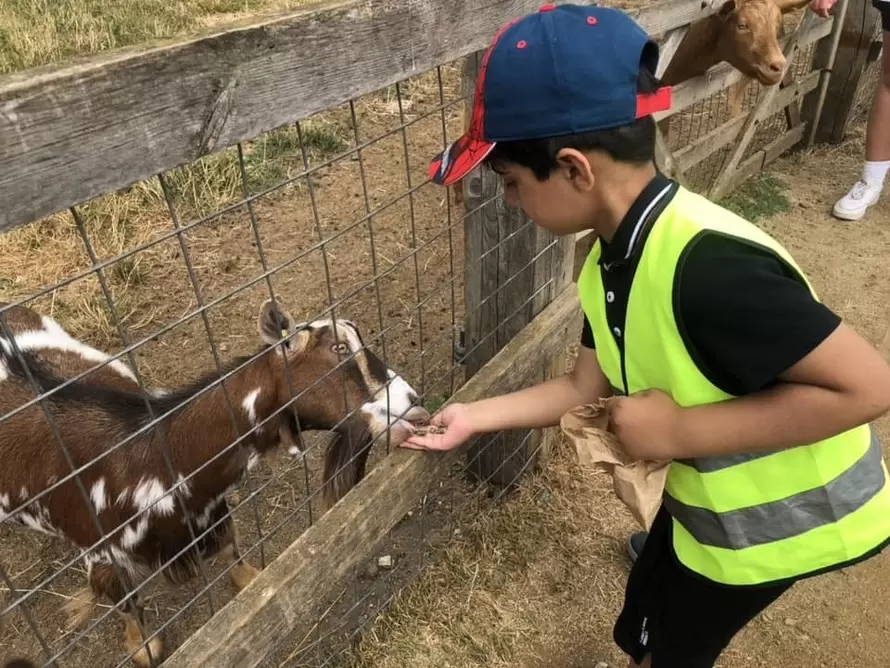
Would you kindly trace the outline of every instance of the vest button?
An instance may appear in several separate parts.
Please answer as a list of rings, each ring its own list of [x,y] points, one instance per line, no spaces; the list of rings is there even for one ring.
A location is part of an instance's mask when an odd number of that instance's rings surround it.
[[[613,291],[608,291],[606,294],[606,299],[608,303],[612,303],[615,299],[615,295]]]
[[[619,337],[621,336],[621,332],[620,328],[616,326],[613,329],[614,334]]]

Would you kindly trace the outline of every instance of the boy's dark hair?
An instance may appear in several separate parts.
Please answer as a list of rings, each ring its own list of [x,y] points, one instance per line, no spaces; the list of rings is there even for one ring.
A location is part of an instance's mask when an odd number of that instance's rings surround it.
[[[645,116],[631,124],[615,128],[549,138],[498,142],[484,162],[490,165],[505,161],[529,168],[540,182],[546,180],[557,166],[557,154],[566,147],[578,150],[599,150],[605,152],[615,161],[637,165],[644,165],[654,160],[655,134],[655,122],[652,116]],[[641,65],[637,85],[638,93],[645,94],[653,93],[660,87],[660,83],[653,73]]]

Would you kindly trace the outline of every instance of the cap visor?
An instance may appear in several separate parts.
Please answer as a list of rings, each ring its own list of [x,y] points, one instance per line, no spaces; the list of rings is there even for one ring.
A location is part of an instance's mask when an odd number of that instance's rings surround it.
[[[465,134],[432,160],[429,167],[429,178],[437,184],[447,186],[460,180],[480,164],[495,147],[496,143],[473,139]]]

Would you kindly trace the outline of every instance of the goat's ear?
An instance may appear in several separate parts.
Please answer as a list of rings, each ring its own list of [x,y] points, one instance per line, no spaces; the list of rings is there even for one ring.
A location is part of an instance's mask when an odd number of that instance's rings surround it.
[[[810,4],[811,0],[775,0],[777,5],[783,14],[790,12]]]
[[[736,0],[726,0],[720,8],[716,13],[720,19],[725,21],[729,19],[732,15],[736,8]]]
[[[278,300],[265,300],[258,317],[258,330],[262,341],[268,345],[275,345],[293,333],[295,323],[291,315],[284,310]],[[310,338],[309,330],[302,329],[286,343],[288,353],[295,353],[304,349]]]
[[[288,333],[293,324],[293,320],[290,315],[285,312],[278,300],[267,299],[262,305],[258,317],[258,329],[261,339],[270,346],[278,342]]]

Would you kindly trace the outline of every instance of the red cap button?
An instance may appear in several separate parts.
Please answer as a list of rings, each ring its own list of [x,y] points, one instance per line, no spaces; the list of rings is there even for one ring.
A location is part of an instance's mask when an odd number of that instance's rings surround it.
[[[540,5],[539,11],[542,12],[547,12],[552,11],[557,7],[553,4],[545,4],[541,6]]]

